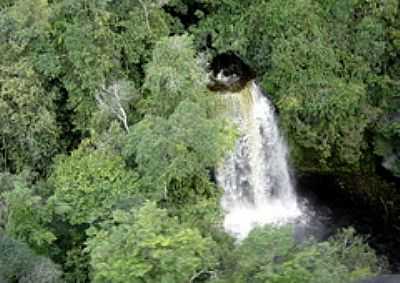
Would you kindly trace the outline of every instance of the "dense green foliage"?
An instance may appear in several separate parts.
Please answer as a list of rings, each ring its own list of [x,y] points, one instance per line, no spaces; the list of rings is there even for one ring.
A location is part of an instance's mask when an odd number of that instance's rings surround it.
[[[127,143],[123,151],[128,161],[134,161],[135,167],[142,177],[140,183],[142,189],[148,189],[155,199],[167,199],[176,203],[185,203],[193,198],[214,195],[215,189],[209,178],[209,170],[222,158],[225,151],[234,142],[234,133],[227,122],[218,117],[215,98],[211,96],[206,87],[206,73],[197,63],[191,39],[185,35],[181,37],[164,38],[157,44],[153,52],[152,60],[146,67],[146,77],[144,83],[144,91],[148,94],[144,99],[142,109],[146,116],[132,127],[128,134]]]
[[[22,282],[26,283],[43,282],[50,282],[54,283],[58,282],[62,282],[60,269],[48,259],[37,255],[32,252],[27,245],[7,237],[0,235],[0,280],[3,282]]]
[[[136,178],[134,174],[126,170],[124,162],[120,156],[114,156],[109,152],[83,150],[79,149],[63,160],[59,160],[55,165],[55,169],[50,179],[54,186],[54,194],[49,201],[53,203],[55,212],[65,217],[69,223],[74,224],[91,223],[104,218],[110,215],[112,210],[118,203],[131,197],[135,194],[137,189],[135,184]]]
[[[215,282],[248,282],[295,283],[300,282],[331,283],[352,282],[357,278],[373,274],[376,270],[377,262],[373,251],[362,243],[361,239],[354,235],[354,231],[350,229],[342,232],[328,241],[320,243],[311,242],[300,244],[296,244],[293,238],[293,232],[290,227],[276,228],[267,227],[254,229],[247,238],[233,251],[235,260],[226,272],[226,278]]]
[[[48,225],[52,219],[52,215],[43,204],[41,196],[34,195],[31,189],[17,183],[14,190],[7,192],[3,194],[7,211],[7,218],[5,222],[5,230],[7,234],[17,239],[22,240],[29,244],[36,249],[40,249],[45,248],[55,240],[54,234],[49,230]]]
[[[94,271],[93,282],[189,282],[201,269],[204,273],[216,265],[216,260],[213,254],[216,245],[211,239],[202,237],[199,232],[179,224],[177,219],[169,217],[166,210],[158,209],[154,203],[148,203],[138,210],[134,210],[129,213],[116,210],[112,223],[106,223],[112,227],[95,232],[94,238],[89,241],[88,248],[91,252],[91,261]]]
[[[203,20],[195,30],[195,34],[213,33],[215,40],[211,43],[218,51],[233,50],[239,53],[257,70],[264,87],[273,97],[279,108],[283,126],[287,132],[295,161],[302,170],[334,172],[370,170],[369,161],[374,152],[384,158],[388,169],[397,175],[399,163],[397,139],[399,96],[399,52],[400,16],[398,1],[317,1],[313,0],[291,1],[270,0],[272,1],[223,1],[212,8],[214,12]],[[371,149],[371,143],[375,143],[375,147]]]
[[[335,283],[346,282],[379,272],[379,264],[374,252],[350,230],[343,231],[335,238],[322,242],[295,243],[290,227],[268,227],[257,229],[239,245],[221,229],[222,212],[219,206],[220,191],[212,180],[213,170],[236,141],[236,129],[220,115],[220,101],[207,88],[207,60],[219,52],[235,51],[256,71],[263,88],[267,90],[280,112],[282,127],[289,139],[295,164],[300,171],[346,175],[345,184],[356,186],[389,214],[399,210],[400,197],[392,197],[395,190],[373,175],[382,164],[393,176],[400,176],[400,8],[397,0],[298,0],[122,0],[118,1],[102,0],[5,0],[0,2],[0,282],[177,282],[302,282]]]

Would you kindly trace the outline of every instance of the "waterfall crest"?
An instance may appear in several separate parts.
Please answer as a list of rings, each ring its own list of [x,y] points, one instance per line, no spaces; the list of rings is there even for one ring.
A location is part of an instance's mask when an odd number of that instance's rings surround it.
[[[221,204],[225,212],[224,226],[225,230],[240,239],[245,237],[257,225],[286,223],[301,215],[297,204],[296,197],[290,175],[287,160],[288,151],[285,141],[279,132],[273,106],[255,82],[251,81],[248,86],[239,92],[222,94],[229,111],[229,114],[238,127],[241,135],[236,144],[234,151],[228,156],[217,170],[217,184],[224,189],[224,193]]]

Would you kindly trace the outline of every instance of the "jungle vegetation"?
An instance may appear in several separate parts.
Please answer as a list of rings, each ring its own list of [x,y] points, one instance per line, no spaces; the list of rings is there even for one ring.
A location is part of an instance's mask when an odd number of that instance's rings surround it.
[[[299,243],[292,238],[292,227],[259,227],[239,244],[221,228],[222,212],[219,207],[220,190],[210,177],[215,166],[233,147],[237,134],[231,122],[218,115],[219,99],[207,87],[207,64],[217,53],[234,52],[255,70],[259,82],[277,106],[283,131],[288,138],[294,167],[299,172],[335,175],[342,180],[345,191],[361,191],[371,201],[400,214],[400,196],[395,193],[394,185],[379,176],[378,171],[383,170],[395,178],[400,176],[400,4],[397,0],[105,0],[1,0],[0,9],[0,282],[161,282],[165,283],[198,282],[286,282],[341,283],[379,273],[383,268],[375,252],[350,228],[323,242],[310,241]]]

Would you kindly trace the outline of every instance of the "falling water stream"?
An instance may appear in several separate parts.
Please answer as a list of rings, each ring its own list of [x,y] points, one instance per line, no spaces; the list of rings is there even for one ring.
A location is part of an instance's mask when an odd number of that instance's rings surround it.
[[[221,204],[225,212],[224,226],[227,231],[242,240],[255,226],[269,224],[281,224],[289,222],[299,217],[301,213],[297,203],[287,160],[288,151],[284,138],[280,134],[273,106],[255,82],[251,81],[243,90],[235,93],[224,93],[223,97],[228,109],[228,113],[236,124],[240,133],[240,137],[237,142],[234,151],[229,154],[217,170],[217,182],[224,190]]]
[[[239,64],[238,68],[231,67],[236,63],[230,61],[224,56],[220,61],[216,60],[212,75],[214,85],[211,89],[215,91],[225,91],[221,94],[226,116],[235,123],[240,135],[233,150],[225,158],[217,168],[217,184],[225,190],[220,203],[225,213],[224,224],[225,230],[240,240],[244,239],[253,228],[268,224],[272,225],[293,224],[295,241],[306,241],[310,236],[318,240],[326,240],[340,229],[344,227],[353,226],[360,234],[365,236],[371,246],[376,249],[377,253],[388,257],[391,270],[397,273],[400,269],[400,258],[398,251],[400,242],[393,231],[388,229],[379,214],[368,211],[363,204],[350,198],[339,188],[340,184],[334,177],[326,176],[302,175],[298,176],[299,186],[296,194],[291,177],[290,168],[287,161],[288,151],[285,140],[279,131],[278,122],[273,105],[263,93],[255,81],[248,81],[244,71],[244,80],[234,74],[246,67]]]

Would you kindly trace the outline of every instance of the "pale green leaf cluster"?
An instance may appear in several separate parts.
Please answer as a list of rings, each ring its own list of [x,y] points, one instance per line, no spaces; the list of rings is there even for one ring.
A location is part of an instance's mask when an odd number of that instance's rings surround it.
[[[82,148],[75,151],[68,157],[60,158],[51,177],[51,181],[55,189],[50,201],[53,206],[56,213],[64,217],[72,224],[91,223],[105,218],[111,214],[113,208],[121,201],[127,198],[133,197],[137,192],[137,188],[136,184],[137,178],[134,173],[128,171],[122,158],[107,151],[95,151]]]
[[[199,196],[209,196],[214,195],[215,188],[209,179],[209,172],[232,146],[235,139],[234,131],[226,121],[217,114],[215,105],[217,100],[206,88],[204,71],[198,65],[192,45],[192,40],[187,36],[178,36],[162,39],[155,47],[152,60],[147,67],[147,74],[144,86],[145,91],[150,91],[144,101],[147,116],[132,127],[128,137],[125,153],[128,160],[134,160],[138,172],[141,176],[141,185],[146,189],[157,199],[163,199],[178,203],[184,203]]]
[[[32,189],[21,184],[16,183],[14,190],[3,193],[1,196],[6,207],[6,214],[5,233],[14,238],[27,243],[36,250],[41,251],[46,250],[56,239],[56,237],[49,227],[53,217],[51,213],[48,210],[45,201],[39,196],[33,194]]]
[[[293,237],[293,231],[290,226],[285,227],[267,227],[254,229],[250,234],[237,248],[234,252],[234,260],[231,267],[226,271],[226,275],[214,282],[246,282],[259,283],[263,282],[278,283],[348,283],[374,274],[379,271],[376,267],[378,263],[377,258],[373,250],[363,243],[362,239],[356,236],[353,229],[344,230],[332,239],[319,243],[314,242],[296,243]]]
[[[159,209],[154,203],[147,203],[142,208],[128,212],[117,211],[114,215],[115,224],[108,229],[96,231],[88,243],[88,248],[91,253],[91,264],[93,268],[93,282],[162,282],[166,283],[177,282],[188,282],[200,271],[212,270],[216,264],[216,260],[213,254],[214,242],[209,238],[203,238],[197,229],[188,228],[178,223],[177,219],[169,217],[166,210]]]

